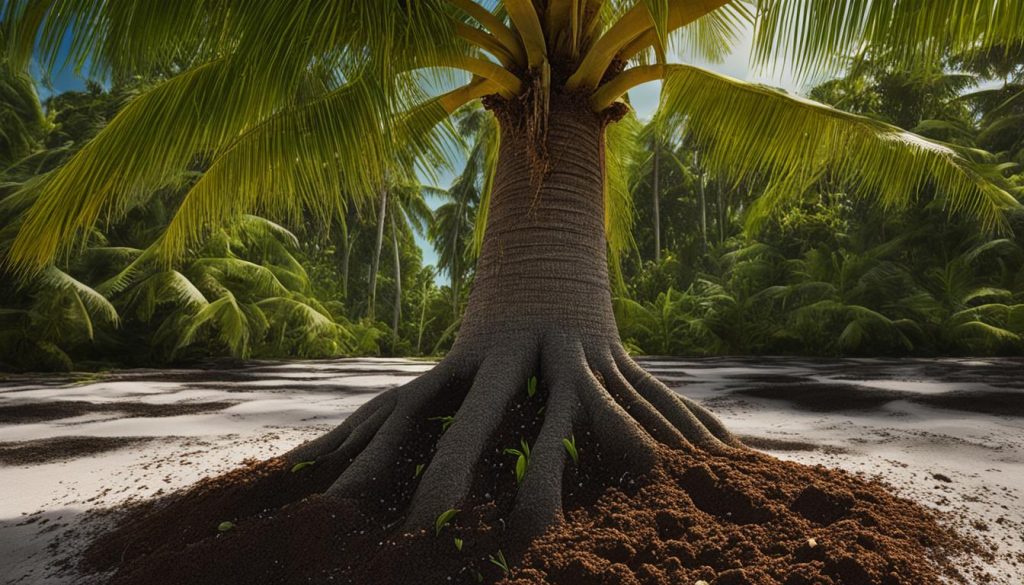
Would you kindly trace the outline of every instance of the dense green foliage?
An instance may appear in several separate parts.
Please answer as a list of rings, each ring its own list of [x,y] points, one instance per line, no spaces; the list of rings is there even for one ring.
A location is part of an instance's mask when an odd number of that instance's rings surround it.
[[[158,254],[158,241],[189,186],[202,177],[206,162],[197,159],[178,187],[138,196],[123,218],[104,222],[57,264],[23,283],[8,273],[0,284],[0,369],[63,369],[104,365],[160,365],[220,356],[272,358],[394,354],[415,355],[442,351],[452,337],[453,308],[448,294],[436,285],[432,269],[424,266],[412,232],[424,234],[436,224],[418,185],[391,185],[378,250],[377,209],[352,209],[328,227],[312,219],[294,221],[288,228],[261,217],[246,214],[213,229],[183,258],[170,264]],[[0,211],[0,251],[8,248],[32,199],[30,190],[21,189],[60,166],[104,126],[135,93],[132,85],[108,91],[93,83],[85,91],[60,94],[46,100],[44,117],[30,82],[25,91],[30,103],[11,103],[9,110],[21,120],[3,154],[14,162],[4,170]],[[376,294],[371,295],[371,258],[379,254]],[[383,323],[400,315],[397,328]],[[378,320],[369,318],[371,297]],[[402,292],[397,314],[395,296]]]
[[[927,183],[909,206],[879,206],[863,185],[837,183],[825,173],[802,191],[766,192],[755,179],[737,182],[709,175],[684,128],[661,129],[659,160],[660,254],[655,254],[652,147],[636,168],[637,252],[624,267],[628,284],[615,304],[622,334],[638,351],[667,354],[708,354],[787,353],[821,355],[879,355],[1020,354],[1024,349],[1024,221],[1019,211],[1008,214],[1009,229],[995,232],[981,229],[977,223],[949,212]],[[971,148],[994,172],[1019,173],[1024,159],[1024,54],[1019,47],[954,60],[959,74],[936,71],[911,74],[871,63],[857,63],[846,77],[821,84],[810,92],[811,97],[838,108],[879,119],[937,140]],[[1011,178],[1020,188],[1024,173]]]
[[[0,285],[0,369],[37,369],[178,363],[219,356],[282,358],[357,355],[437,355],[453,341],[472,278],[480,210],[486,206],[488,156],[493,156],[494,121],[479,108],[467,107],[454,120],[466,143],[465,164],[447,189],[420,186],[408,177],[390,182],[378,200],[347,209],[328,226],[315,214],[278,223],[249,214],[213,228],[185,256],[170,263],[155,248],[189,187],[202,176],[209,163],[197,158],[177,186],[134,197],[123,217],[104,221],[56,265],[22,283],[6,275]],[[637,351],[662,354],[766,353],[900,355],[1020,353],[1024,348],[1024,217],[1012,211],[1009,230],[990,233],[968,218],[952,214],[927,186],[908,206],[879,206],[865,188],[820,175],[805,191],[765,192],[766,182],[747,175],[741,182],[712,175],[686,125],[660,119],[646,127],[626,161],[630,166],[635,251],[622,256],[615,308],[623,337]],[[814,87],[810,97],[938,140],[974,149],[993,171],[1012,175],[1024,161],[1024,52],[1014,49],[952,60],[948,66],[963,73],[903,73],[870,63],[856,64],[847,76]],[[21,187],[45,176],[90,140],[143,85],[140,81],[55,95],[40,108],[30,79],[12,77],[0,83],[3,177],[0,211],[0,252],[10,246],[31,199]],[[424,266],[415,233],[436,247],[439,267]],[[654,184],[658,187],[660,249],[655,255]],[[1010,179],[1024,185],[1024,174]]]

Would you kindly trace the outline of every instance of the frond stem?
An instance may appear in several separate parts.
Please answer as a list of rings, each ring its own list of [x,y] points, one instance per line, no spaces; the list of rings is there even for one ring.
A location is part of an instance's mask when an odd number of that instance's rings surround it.
[[[474,75],[492,81],[502,88],[499,93],[506,97],[511,97],[519,93],[522,88],[522,82],[517,76],[498,64],[488,60],[469,56],[460,56],[435,63],[427,63],[421,66],[422,68],[435,67],[444,67],[464,70]]]
[[[511,19],[523,42],[527,55],[528,64],[532,68],[541,67],[547,56],[546,42],[537,10],[532,0],[505,0],[504,5]]]
[[[513,58],[517,65],[522,65],[527,62],[526,53],[518,35],[502,22],[492,13],[484,7],[472,0],[448,0],[449,3],[474,19],[485,29],[490,32],[501,45]]]
[[[580,87],[593,88],[598,85],[613,60],[624,53],[624,49],[640,39],[651,39],[651,44],[657,40],[650,14],[643,3],[639,2],[628,11],[597,40],[586,54],[577,71],[571,76],[566,85],[571,89]],[[668,30],[671,32],[728,3],[733,0],[675,0],[669,5],[668,22]],[[642,50],[648,44],[640,44],[635,50]]]
[[[609,106],[630,89],[641,84],[663,78],[667,70],[667,66],[663,64],[636,66],[624,71],[599,87],[591,97],[591,104],[594,111],[601,111]]]
[[[513,69],[517,64],[515,58],[498,40],[495,36],[486,31],[460,22],[454,23],[456,34],[471,44],[491,54],[507,69]]]
[[[483,79],[478,79],[473,82],[442,95],[437,98],[438,102],[447,112],[452,113],[460,107],[473,100],[488,95],[499,93],[501,89],[499,85],[491,81]]]

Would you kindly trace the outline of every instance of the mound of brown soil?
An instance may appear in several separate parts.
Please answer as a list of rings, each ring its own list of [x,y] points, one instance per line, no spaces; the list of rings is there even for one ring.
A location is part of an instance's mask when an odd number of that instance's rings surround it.
[[[251,465],[226,476],[204,481],[188,492],[132,510],[88,549],[82,567],[90,572],[114,571],[111,583],[166,584],[416,583],[595,584],[757,584],[814,585],[938,584],[943,573],[955,582],[966,582],[948,559],[968,547],[921,506],[891,495],[884,486],[842,472],[784,462],[756,453],[727,457],[662,450],[659,465],[642,477],[610,476],[584,453],[565,490],[566,521],[530,543],[517,538],[514,526],[506,526],[500,502],[483,500],[459,512],[443,527],[403,534],[400,515],[388,510],[389,494],[380,494],[379,502],[337,501],[318,496],[338,470],[311,468],[294,471],[275,461]],[[489,483],[506,487],[506,468]]]
[[[518,585],[546,583],[667,585],[704,582],[714,585],[777,584],[791,585],[902,584],[938,583],[942,574],[964,583],[949,559],[969,546],[940,526],[933,515],[913,502],[894,497],[884,486],[821,467],[809,467],[760,455],[740,458],[695,457],[674,452],[663,452],[663,463],[633,495],[611,488],[592,506],[569,511],[566,523],[532,543],[508,583]]]

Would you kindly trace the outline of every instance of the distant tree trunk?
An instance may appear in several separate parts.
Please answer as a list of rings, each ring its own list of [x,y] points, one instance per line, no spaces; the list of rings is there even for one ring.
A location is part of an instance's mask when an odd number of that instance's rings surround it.
[[[429,284],[429,280],[425,280],[423,285],[423,289],[421,295],[420,314],[416,348],[416,352],[418,355],[422,353],[422,341],[426,324],[427,293]]]
[[[401,262],[395,217],[395,212],[393,211],[390,218],[394,256],[395,294],[392,323],[393,334],[398,338],[401,315],[401,298],[402,294],[401,273]]]
[[[706,252],[708,243],[707,228],[707,213],[706,190],[706,178],[704,170],[700,166],[697,152],[694,152],[694,161],[698,171],[700,218],[700,229],[702,241],[702,250]]]
[[[660,221],[660,206],[659,202],[660,196],[659,168],[660,158],[660,144],[659,140],[656,136],[654,142],[653,165],[653,193],[652,197],[653,201],[653,216],[654,238],[654,258],[656,262],[660,261],[661,244]]]
[[[340,225],[342,234],[340,267],[341,277],[341,290],[342,298],[347,301],[349,288],[349,271],[352,242],[350,240],[350,236],[347,223],[347,218],[341,218]]]
[[[459,239],[459,230],[464,209],[465,204],[465,200],[460,200],[458,204],[458,208],[453,227],[451,277],[450,281],[452,301],[453,316],[457,315],[461,289],[461,267],[460,262],[462,250]]]
[[[725,243],[726,233],[727,208],[720,184],[716,190],[716,194],[718,205],[719,242],[719,246]]]
[[[387,205],[388,192],[386,187],[382,188],[379,212],[378,216],[376,237],[369,277],[369,293],[367,315],[372,321],[375,317],[376,287],[383,236]]]

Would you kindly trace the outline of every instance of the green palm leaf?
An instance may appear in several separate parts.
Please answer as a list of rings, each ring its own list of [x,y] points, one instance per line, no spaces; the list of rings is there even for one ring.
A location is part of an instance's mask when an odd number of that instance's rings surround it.
[[[116,309],[105,297],[94,289],[86,285],[54,266],[49,266],[40,273],[36,282],[38,286],[59,290],[69,294],[76,300],[89,315],[100,318],[112,324],[117,324],[119,319]]]
[[[874,194],[885,208],[908,204],[926,183],[934,184],[949,212],[966,212],[991,229],[1005,226],[1004,212],[1021,206],[1003,187],[1004,182],[988,168],[969,159],[966,152],[915,135],[879,121],[841,111],[766,87],[750,84],[695,67],[672,64],[666,78],[659,115],[675,124],[686,123],[688,131],[709,151],[704,164],[715,173],[740,180],[765,175],[769,180],[768,193],[774,193],[773,204],[801,193],[824,173],[857,186],[859,193]]]
[[[756,0],[758,12],[754,43],[754,63],[762,65],[790,60],[794,72],[807,77],[833,72],[846,65],[853,55],[868,54],[887,63],[904,66],[940,63],[945,55],[969,52],[978,48],[1009,44],[1024,38],[1024,3],[1001,0]]]

